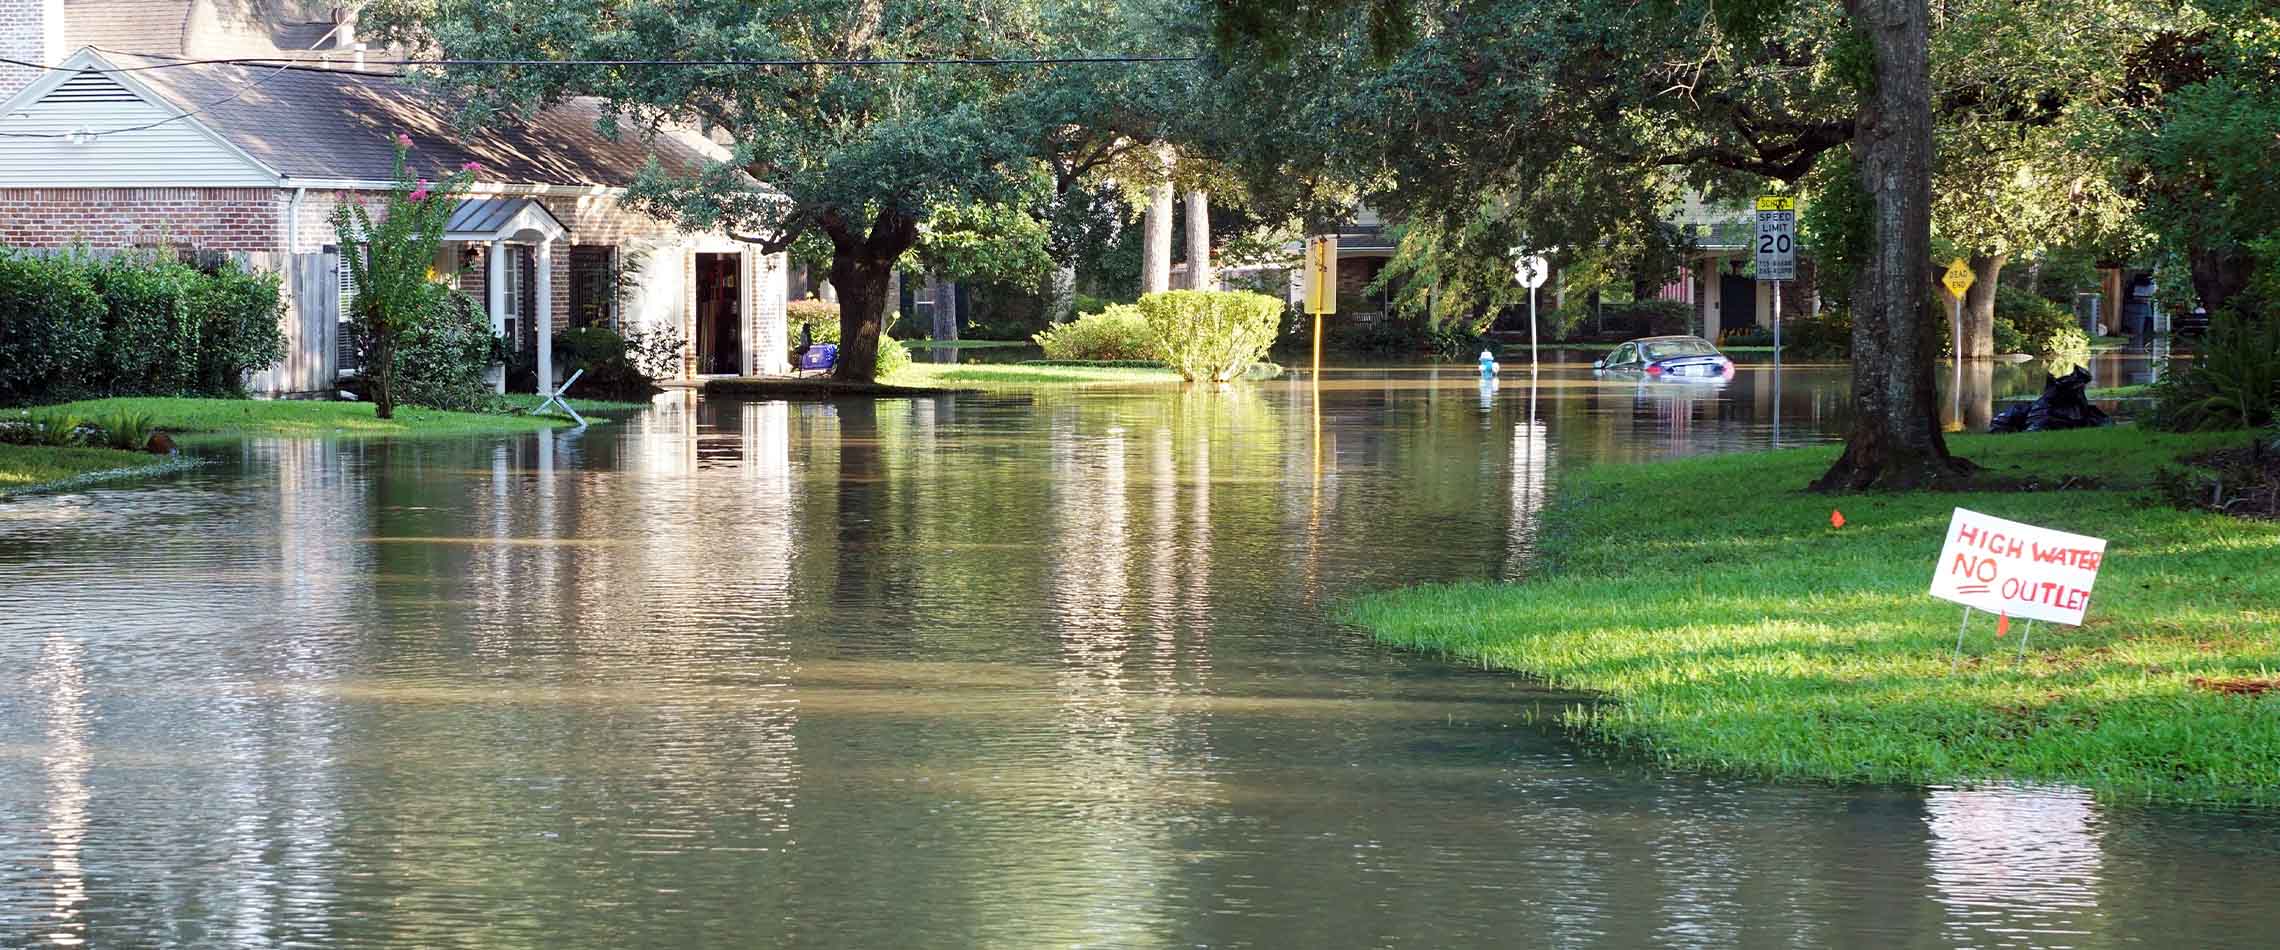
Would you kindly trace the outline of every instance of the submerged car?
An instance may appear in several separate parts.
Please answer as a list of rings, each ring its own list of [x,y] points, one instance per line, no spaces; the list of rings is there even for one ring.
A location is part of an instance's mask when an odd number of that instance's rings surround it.
[[[1731,379],[1735,364],[1706,339],[1693,336],[1658,336],[1637,339],[1623,343],[1607,356],[1593,364],[1594,370],[1606,374],[1640,375],[1652,379],[1691,379],[1714,380]]]

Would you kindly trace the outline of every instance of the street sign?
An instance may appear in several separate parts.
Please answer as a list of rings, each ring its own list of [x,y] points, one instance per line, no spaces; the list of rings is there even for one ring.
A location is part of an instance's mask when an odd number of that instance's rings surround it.
[[[1337,307],[1337,260],[1338,240],[1336,235],[1319,235],[1307,239],[1306,247],[1304,297],[1306,312],[1315,315],[1335,314]]]
[[[1759,281],[1782,281],[1795,279],[1796,263],[1796,245],[1795,238],[1796,204],[1794,198],[1782,196],[1764,196],[1756,200],[1756,274]]]
[[[1975,282],[1975,276],[1964,259],[1959,258],[1951,262],[1942,278],[1942,282],[1952,295],[1960,300]]]
[[[1534,289],[1542,286],[1549,277],[1549,264],[1547,259],[1541,255],[1530,254],[1515,257],[1515,278],[1523,287]]]

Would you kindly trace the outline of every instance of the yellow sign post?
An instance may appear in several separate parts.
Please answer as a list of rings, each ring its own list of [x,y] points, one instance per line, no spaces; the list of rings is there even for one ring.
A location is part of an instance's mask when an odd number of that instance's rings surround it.
[[[1961,311],[1965,294],[1975,282],[1975,276],[1964,259],[1959,258],[1951,261],[1942,278],[1942,283],[1955,299],[1953,325],[1954,355],[1959,367],[1964,357],[1962,351],[1963,339],[1961,319]]]
[[[1323,325],[1322,316],[1335,313],[1337,308],[1337,286],[1336,279],[1338,240],[1336,234],[1315,236],[1307,239],[1304,266],[1304,301],[1306,312],[1314,316],[1313,371],[1316,379],[1320,374]]]

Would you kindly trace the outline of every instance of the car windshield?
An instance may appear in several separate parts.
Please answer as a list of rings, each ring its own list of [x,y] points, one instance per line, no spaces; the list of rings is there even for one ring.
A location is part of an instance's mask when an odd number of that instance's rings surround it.
[[[1684,339],[1678,340],[1649,342],[1641,345],[1647,361],[1656,361],[1673,358],[1718,355],[1717,350],[1706,341],[1698,339]]]

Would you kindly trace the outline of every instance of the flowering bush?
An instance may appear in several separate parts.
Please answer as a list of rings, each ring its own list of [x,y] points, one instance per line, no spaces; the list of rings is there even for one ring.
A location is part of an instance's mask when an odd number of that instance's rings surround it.
[[[434,278],[431,265],[436,258],[457,197],[463,193],[480,166],[472,161],[437,182],[414,177],[409,168],[410,137],[398,134],[394,161],[395,183],[376,217],[360,202],[341,204],[332,215],[344,259],[357,289],[352,317],[366,350],[370,391],[378,418],[391,418],[397,401],[398,349],[405,332],[419,322],[449,311],[454,291]]]

